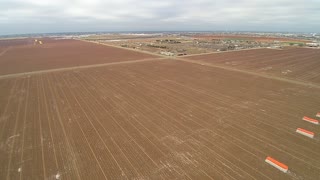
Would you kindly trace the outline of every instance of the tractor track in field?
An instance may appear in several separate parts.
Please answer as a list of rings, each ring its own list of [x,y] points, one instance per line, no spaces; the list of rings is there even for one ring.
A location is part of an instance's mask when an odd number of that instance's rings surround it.
[[[227,67],[229,66],[224,66],[208,63],[201,61],[188,59],[184,58],[185,57],[195,57],[201,55],[222,54],[226,53],[230,53],[244,51],[248,51],[253,50],[251,51],[262,49],[266,49],[268,48],[263,48],[245,49],[232,51],[222,52],[213,52],[198,54],[187,55],[183,57],[177,57],[173,56],[174,57],[170,57],[154,53],[139,50],[126,48],[108,44],[104,44],[96,42],[83,40],[78,39],[78,40],[90,43],[100,44],[99,45],[112,47],[124,49],[131,51],[144,53],[146,54],[153,55],[161,57],[165,59],[178,60],[185,62],[201,65],[228,70],[252,75],[281,81],[300,85],[305,86],[316,88],[320,88],[320,85],[312,83],[285,78],[278,77],[273,75],[265,74],[260,73],[252,71],[233,68]],[[274,50],[277,51],[284,51],[282,50]],[[269,50],[273,50],[275,49],[271,49]]]
[[[115,65],[128,64],[143,62],[168,59],[169,60],[177,60],[190,63],[217,68],[223,69],[231,71],[234,71],[247,74],[276,80],[300,85],[319,89],[320,85],[315,83],[296,80],[297,79],[283,78],[278,76],[267,74],[260,73],[253,71],[235,68],[229,67],[227,66],[210,63],[205,62],[198,60],[186,59],[189,57],[194,57],[202,55],[220,54],[237,52],[244,51],[248,51],[253,50],[251,51],[262,49],[267,49],[265,48],[245,49],[236,51],[218,52],[207,53],[196,55],[196,54],[184,56],[187,58],[181,57],[170,57],[154,53],[134,49],[130,49],[113,45],[108,44],[104,44],[96,42],[78,39],[78,41],[97,44],[103,46],[111,47],[130,51],[143,53],[149,55],[157,56],[159,57],[144,59],[127,61],[117,62],[104,63],[100,64],[84,65],[71,67],[51,69],[19,73],[3,75],[0,75],[0,79],[10,78],[35,74],[40,74],[52,72],[66,71],[71,70],[84,69],[98,67]]]
[[[276,80],[289,83],[305,86],[315,88],[320,88],[320,85],[314,83],[308,82],[299,81],[291,79],[278,77],[276,76],[264,74],[259,73],[251,71],[239,69],[231,68],[230,67],[217,65],[203,62],[195,60],[188,60],[180,58],[178,59],[177,57],[177,60],[181,60],[180,61],[192,63],[200,65],[212,67],[226,70],[238,72],[251,75],[262,77],[264,78]]]
[[[149,58],[151,59],[134,60],[130,61],[116,62],[107,63],[99,64],[88,65],[78,66],[63,68],[52,69],[35,71],[20,73],[11,74],[3,75],[0,76],[0,79],[13,78],[21,76],[32,75],[37,74],[41,74],[54,72],[65,71],[74,70],[91,68],[98,67],[109,66],[125,64],[137,63],[151,61],[155,61],[160,60],[165,58]]]
[[[12,48],[10,47],[9,47],[5,49],[1,52],[0,53],[0,57],[4,55],[6,54],[4,53],[6,53]]]
[[[306,81],[317,75],[316,70],[297,79],[254,71],[256,59],[263,60],[266,65],[273,64],[287,65],[286,60],[292,58],[292,64],[303,70],[316,65],[317,52],[313,52],[301,50],[297,53],[291,54],[287,51],[250,50],[233,52],[208,54],[202,56],[168,57],[115,46],[105,47],[108,54],[100,61],[95,61],[99,54],[87,55],[88,61],[77,63],[77,58],[65,59],[46,64],[41,68],[52,68],[43,70],[38,66],[32,71],[26,67],[22,72],[12,68],[10,74],[0,76],[0,160],[0,179],[227,179],[319,179],[320,173],[319,138],[307,138],[296,133],[296,128],[304,128],[319,134],[320,127],[301,120],[303,116],[314,117],[318,111],[320,96],[317,91],[320,85]],[[273,157],[289,167],[288,174],[279,171],[265,162],[265,157]],[[230,57],[249,63],[243,65],[253,69],[242,69],[238,66],[228,66],[225,61],[234,62]],[[72,45],[76,44],[101,49],[108,45],[96,45],[73,41]],[[121,52],[119,56],[113,56],[112,51]],[[39,59],[29,63],[33,65],[39,63]],[[306,65],[304,60],[309,60]]]

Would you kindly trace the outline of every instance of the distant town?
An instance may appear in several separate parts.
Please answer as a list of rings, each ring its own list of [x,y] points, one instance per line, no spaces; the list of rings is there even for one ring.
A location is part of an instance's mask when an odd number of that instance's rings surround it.
[[[78,38],[84,40],[97,42],[98,43],[118,46],[156,53],[168,56],[181,56],[193,54],[208,53],[218,51],[227,51],[244,49],[265,48],[271,48],[278,49],[290,47],[307,47],[318,48],[320,43],[320,34],[300,34],[278,33],[244,33],[234,32],[230,33],[220,32],[168,32],[166,33],[119,33],[97,34],[87,34],[66,36],[69,38]]]

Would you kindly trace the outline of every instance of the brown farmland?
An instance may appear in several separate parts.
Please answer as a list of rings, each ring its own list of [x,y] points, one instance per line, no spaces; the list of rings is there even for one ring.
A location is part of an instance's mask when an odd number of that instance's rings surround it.
[[[9,50],[2,54],[0,48],[0,75],[18,73],[51,69],[70,67],[105,63],[125,61],[154,58],[155,56],[132,51],[129,51],[117,48],[74,40],[56,40],[47,38],[45,39],[40,39],[43,43],[42,45],[38,44],[34,45],[30,39],[26,39],[22,42],[20,42],[19,46],[15,41],[11,43],[0,39],[0,43]],[[27,45],[20,45],[20,44],[29,44]]]
[[[267,42],[279,41],[280,42],[299,42],[304,43],[311,42],[313,41],[301,39],[287,38],[283,37],[259,36],[241,35],[229,35],[221,34],[219,35],[199,35],[193,36],[193,38],[206,39],[239,39],[252,41]]]
[[[34,39],[28,38],[22,38],[20,39],[0,39],[0,48],[5,47],[20,46],[32,45],[34,43]]]
[[[320,49],[302,48],[293,48],[289,49],[282,50],[266,49],[261,49],[238,51],[223,53],[215,53],[203,55],[189,56],[188,59],[193,60],[197,60],[211,64],[252,71],[265,74],[268,74],[284,78],[292,79],[307,82],[315,83],[320,84],[320,60]]]
[[[82,68],[52,72],[28,73],[19,76],[0,79],[0,179],[246,179],[320,179],[320,127],[303,121],[302,117],[306,115],[314,118],[319,109],[320,95],[319,88],[306,86],[251,74],[193,63],[193,60],[171,59],[159,59],[154,61],[111,64],[110,66]],[[264,162],[268,155],[289,166],[289,173],[284,173]],[[294,132],[298,128],[304,128],[316,133],[314,140]]]

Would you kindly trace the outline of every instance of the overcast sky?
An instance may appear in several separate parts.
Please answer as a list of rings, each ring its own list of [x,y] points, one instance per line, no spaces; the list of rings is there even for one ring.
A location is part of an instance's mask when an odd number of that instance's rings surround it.
[[[35,33],[53,32],[114,31],[207,31],[225,30],[230,31],[277,31],[300,32],[320,32],[320,0],[68,0],[0,0],[0,34]]]

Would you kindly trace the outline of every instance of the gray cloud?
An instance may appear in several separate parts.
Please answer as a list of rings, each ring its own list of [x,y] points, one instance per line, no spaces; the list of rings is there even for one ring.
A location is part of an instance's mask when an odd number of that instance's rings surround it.
[[[119,0],[115,1],[107,0],[15,0],[0,0],[0,34],[51,32],[76,31],[113,31],[162,30],[241,30],[264,31],[299,31],[314,32],[320,29],[320,0],[254,0],[223,0],[218,1],[208,0],[139,0]]]

